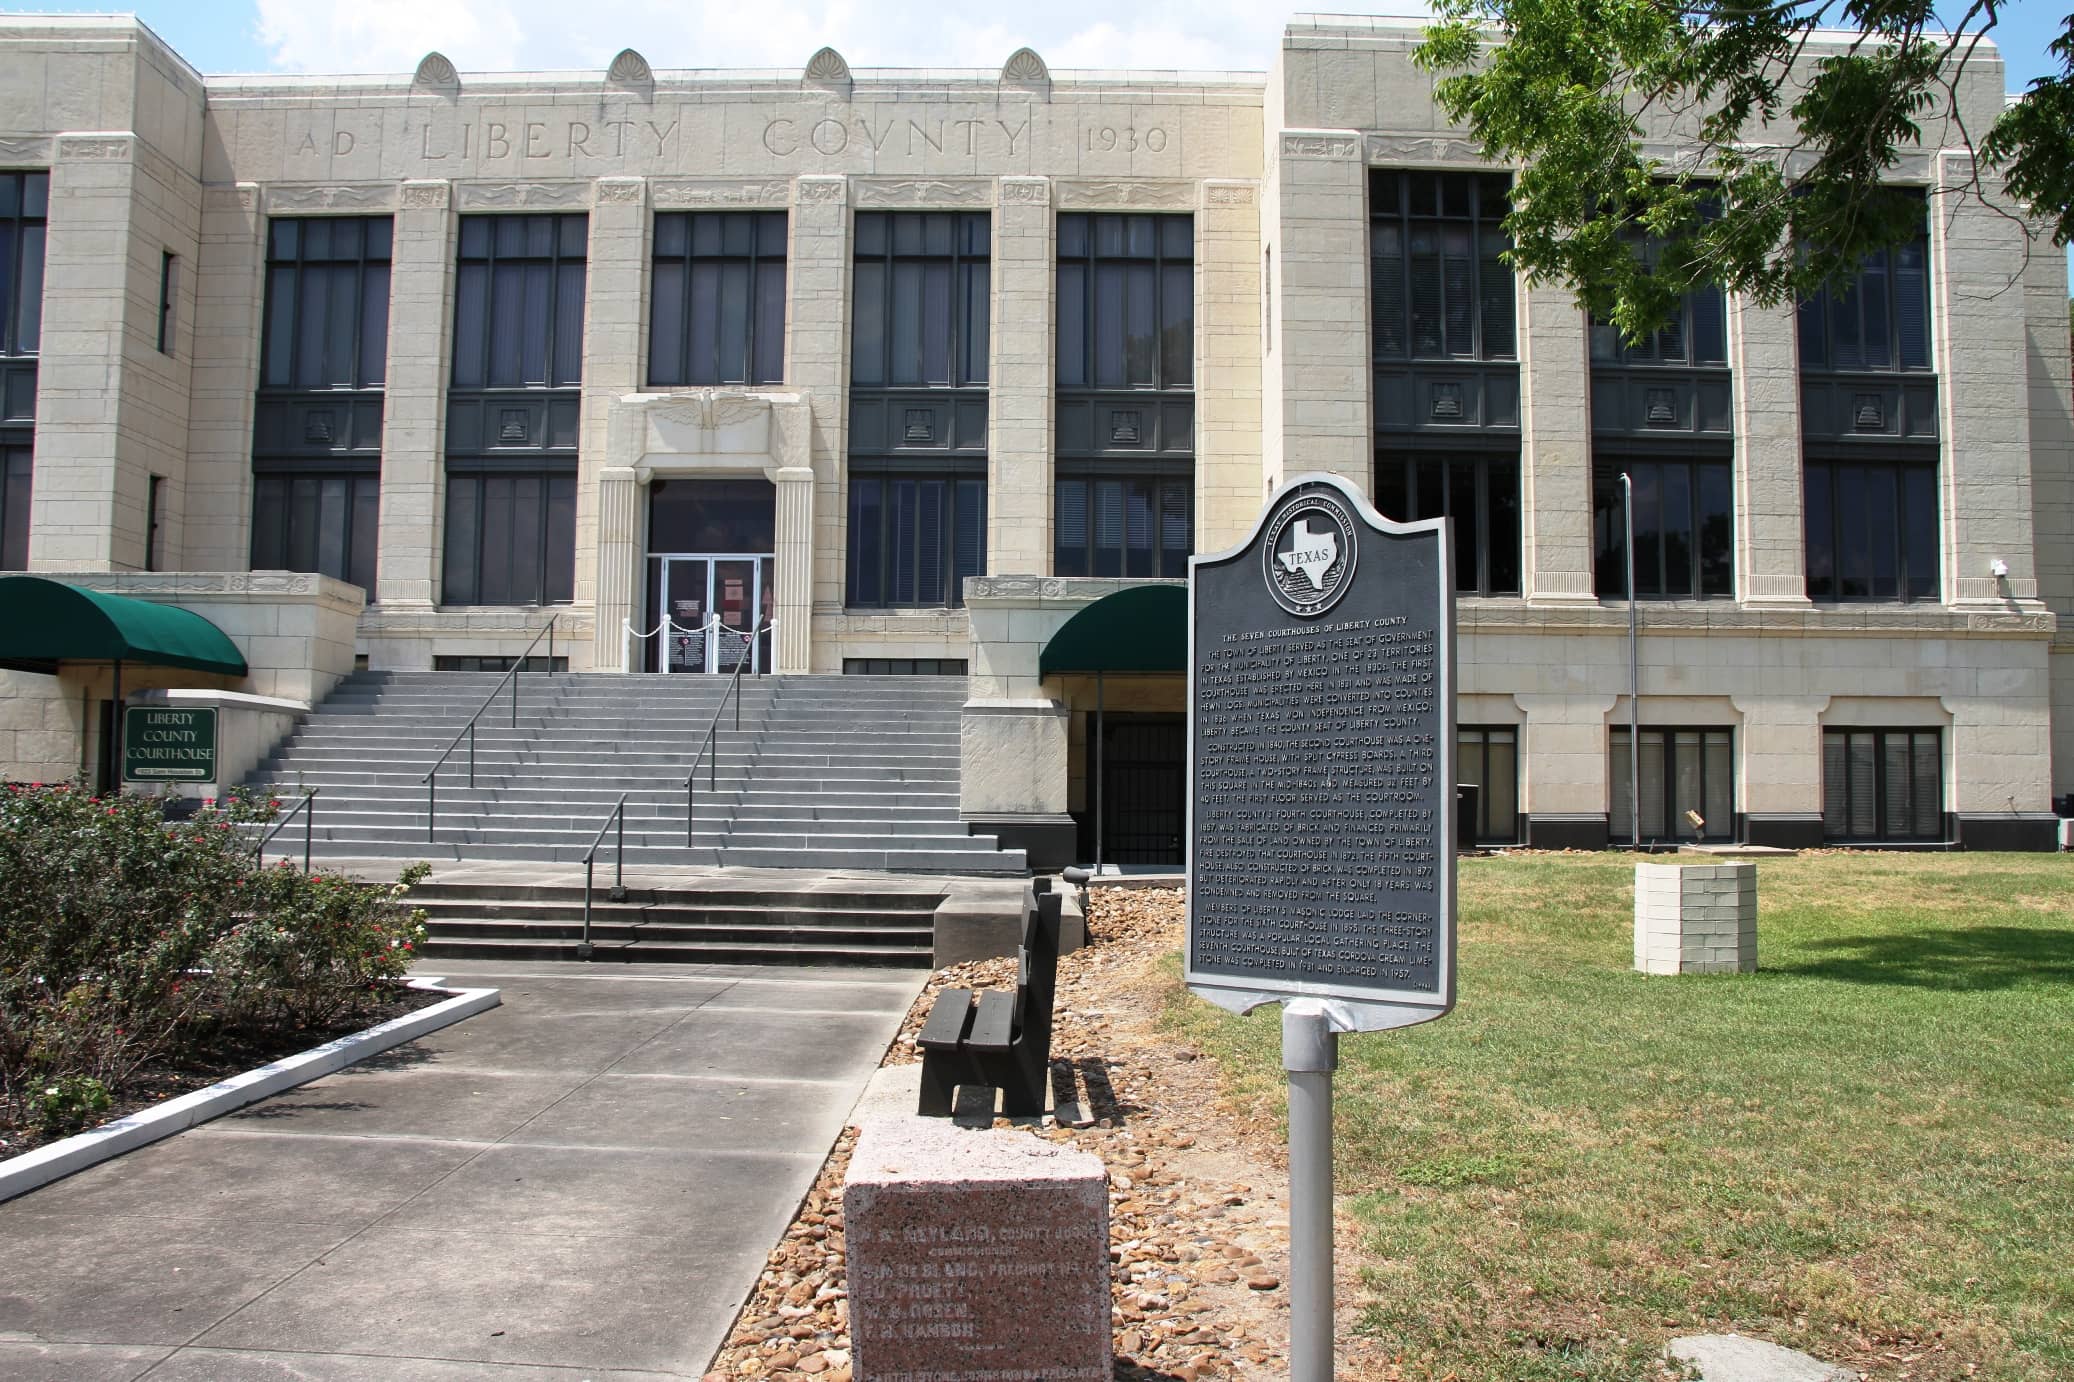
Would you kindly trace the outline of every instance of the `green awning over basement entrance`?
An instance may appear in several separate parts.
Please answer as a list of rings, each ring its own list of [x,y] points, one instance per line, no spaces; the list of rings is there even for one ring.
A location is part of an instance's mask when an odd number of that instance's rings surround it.
[[[1096,601],[1072,616],[1050,639],[1040,655],[1040,676],[1086,673],[1184,673],[1187,659],[1187,588],[1183,584],[1132,586]]]
[[[0,577],[0,667],[50,674],[66,661],[128,662],[243,677],[248,667],[239,650],[221,630],[200,615],[179,608],[84,589],[33,576]]]

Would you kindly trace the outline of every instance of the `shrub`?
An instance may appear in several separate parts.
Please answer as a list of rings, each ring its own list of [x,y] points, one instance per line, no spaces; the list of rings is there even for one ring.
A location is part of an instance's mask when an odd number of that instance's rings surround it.
[[[403,973],[422,934],[396,901],[422,870],[389,888],[259,866],[242,827],[274,819],[278,803],[233,792],[182,823],[166,822],[163,798],[141,795],[94,796],[73,785],[11,785],[0,791],[0,1111],[14,1124],[44,1123],[90,1105],[89,1089],[112,1090],[206,1023],[227,1017],[248,1025],[326,1022],[350,1008],[371,983]]]
[[[429,864],[413,864],[388,888],[362,884],[334,875],[300,873],[284,861],[279,867],[260,870],[252,881],[251,914],[213,944],[207,956],[228,1020],[255,1025],[282,1018],[298,1026],[327,1025],[362,1002],[373,984],[401,978],[409,969],[425,936],[423,911],[404,908],[399,900],[431,870]]]

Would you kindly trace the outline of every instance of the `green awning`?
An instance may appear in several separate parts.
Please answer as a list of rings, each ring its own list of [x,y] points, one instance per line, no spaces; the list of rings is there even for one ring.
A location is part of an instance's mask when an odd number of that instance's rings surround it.
[[[50,674],[67,661],[128,662],[243,677],[248,666],[237,648],[220,629],[196,613],[166,605],[88,590],[33,576],[0,577],[0,667]]]
[[[1096,601],[1076,613],[1051,638],[1040,655],[1040,676],[1079,673],[1184,673],[1187,659],[1187,587],[1178,584],[1132,586]]]

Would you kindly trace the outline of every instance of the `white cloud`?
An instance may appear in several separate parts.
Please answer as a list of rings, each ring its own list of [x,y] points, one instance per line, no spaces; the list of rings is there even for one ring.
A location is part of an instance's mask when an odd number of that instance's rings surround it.
[[[798,68],[821,45],[835,46],[855,67],[996,67],[1017,47],[1030,45],[1055,68],[1262,69],[1270,62],[1287,11],[1243,0],[1148,0],[1124,10],[1110,0],[1055,0],[1017,14],[1002,5],[959,16],[937,3],[866,3],[862,0],[469,0],[354,0],[348,5],[308,0],[257,0],[256,37],[277,70],[338,73],[411,71],[427,50],[441,50],[464,72],[602,67],[621,47],[636,47],[657,68],[745,67]]]

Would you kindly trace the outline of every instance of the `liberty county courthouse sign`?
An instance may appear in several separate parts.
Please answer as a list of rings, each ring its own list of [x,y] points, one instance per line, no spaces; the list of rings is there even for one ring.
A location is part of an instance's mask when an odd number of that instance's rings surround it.
[[[123,747],[123,778],[125,782],[211,782],[217,778],[217,709],[149,706],[128,708],[125,713]]]

